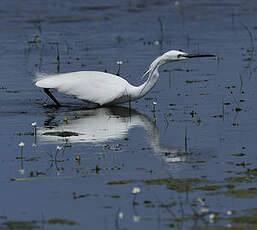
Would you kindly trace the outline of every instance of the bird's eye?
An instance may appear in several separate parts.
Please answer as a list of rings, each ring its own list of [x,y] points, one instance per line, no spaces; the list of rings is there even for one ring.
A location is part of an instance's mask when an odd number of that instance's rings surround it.
[[[182,56],[182,54],[179,54],[178,53],[177,58],[181,58]]]

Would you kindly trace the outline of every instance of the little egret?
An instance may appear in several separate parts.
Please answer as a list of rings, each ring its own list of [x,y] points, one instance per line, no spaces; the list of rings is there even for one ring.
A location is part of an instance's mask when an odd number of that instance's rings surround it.
[[[144,76],[148,74],[148,78],[141,86],[133,86],[124,79],[116,75],[108,73],[95,71],[82,71],[60,74],[38,74],[35,80],[35,85],[44,89],[44,92],[55,102],[57,106],[61,105],[48,89],[55,89],[59,92],[74,96],[87,102],[99,105],[98,106],[119,104],[136,100],[146,95],[155,85],[159,78],[159,67],[167,63],[199,57],[215,57],[215,55],[207,54],[189,54],[181,51],[171,50],[158,57],[152,62]]]

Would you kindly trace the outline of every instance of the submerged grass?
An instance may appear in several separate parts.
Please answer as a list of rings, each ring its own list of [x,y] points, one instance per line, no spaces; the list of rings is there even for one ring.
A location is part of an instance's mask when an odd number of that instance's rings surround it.
[[[243,173],[243,174],[251,176],[257,177],[257,168],[253,168],[255,169],[248,169],[244,172]]]
[[[48,220],[48,224],[55,224],[70,225],[74,225],[78,224],[74,221],[65,219],[56,218],[52,218]]]
[[[32,221],[10,221],[4,222],[4,223],[0,225],[0,229],[22,229],[31,230],[39,228],[38,222],[34,220]]]
[[[136,181],[134,180],[121,180],[119,181],[110,181],[106,183],[109,185],[122,185],[130,183],[134,183]]]
[[[235,197],[236,198],[252,198],[256,196],[257,196],[257,188],[253,187],[252,188],[244,189],[229,189],[228,191],[219,193],[219,194],[223,194]]]
[[[256,228],[248,226],[197,226],[192,228],[194,229],[192,230],[251,230],[256,229]]]
[[[0,225],[0,229],[4,229],[13,230],[15,229],[20,230],[32,230],[41,228],[42,223],[40,220],[40,222],[35,220],[29,221],[10,221],[12,220],[4,222]],[[48,220],[43,222],[45,224],[55,224],[70,225],[74,225],[78,224],[74,221],[65,219],[57,218],[52,218]]]
[[[109,195],[103,194],[92,194],[94,193],[90,194],[92,193],[82,194],[76,194],[74,191],[73,195],[73,199],[85,198],[90,197],[97,197],[108,198],[119,199],[120,197],[120,195],[116,194]]]
[[[253,214],[257,214],[257,208],[252,208],[248,209],[244,209],[240,211],[242,212],[245,212]]]
[[[254,216],[245,216],[233,217],[232,220],[233,223],[239,223],[252,224],[250,225],[254,224],[257,230],[257,217],[256,215]]]
[[[252,180],[252,178],[248,176],[241,176],[239,177],[229,177],[224,180],[231,182],[229,183],[236,183],[251,182]]]
[[[149,180],[145,180],[144,182],[149,185],[166,185],[168,189],[173,190],[180,192],[184,192],[193,190],[193,188],[197,185],[205,182],[205,180],[204,179],[196,178],[179,178],[167,177],[169,178],[155,179]]]
[[[224,180],[231,182],[229,183],[240,183],[247,182],[247,183],[251,182],[255,179],[257,178],[257,168],[253,168],[255,169],[248,169],[245,171],[237,173],[238,175],[242,175],[243,176],[233,177],[229,177]]]
[[[169,190],[174,190],[178,192],[184,192],[194,190],[197,185],[208,182],[204,179],[198,178],[177,178],[170,177],[166,178],[162,178],[145,180],[141,181],[130,180],[110,181],[106,183],[109,185],[122,185],[130,183],[141,182],[145,183],[148,185],[166,185]]]
[[[234,185],[226,184],[224,185],[206,185],[199,187],[195,188],[198,190],[209,191],[214,191],[219,190],[225,188],[232,188],[233,186]]]

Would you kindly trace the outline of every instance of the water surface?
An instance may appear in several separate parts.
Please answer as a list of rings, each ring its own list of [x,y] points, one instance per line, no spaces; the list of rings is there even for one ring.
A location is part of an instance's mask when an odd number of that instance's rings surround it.
[[[0,19],[0,53],[1,79],[0,83],[1,155],[1,227],[16,229],[40,228],[55,229],[205,229],[217,229],[234,225],[246,229],[255,226],[255,221],[249,222],[246,217],[255,217],[256,213],[256,112],[256,54],[255,50],[256,32],[256,7],[254,1],[125,1],[121,2],[113,1],[26,1],[1,1]],[[190,53],[209,53],[217,55],[217,59],[198,59],[166,65],[161,69],[159,82],[146,97],[132,104],[132,110],[125,104],[120,107],[87,110],[83,102],[61,94],[55,94],[64,107],[57,109],[42,91],[34,86],[33,79],[37,71],[48,73],[94,70],[116,73],[118,69],[117,61],[123,61],[120,74],[135,86],[143,83],[141,77],[155,57],[170,49],[180,49]],[[131,192],[134,187],[139,187],[142,191],[135,197]],[[35,139],[33,123],[37,121],[37,134]],[[25,143],[23,150],[17,145],[21,142]],[[154,112],[153,102],[158,102]]]

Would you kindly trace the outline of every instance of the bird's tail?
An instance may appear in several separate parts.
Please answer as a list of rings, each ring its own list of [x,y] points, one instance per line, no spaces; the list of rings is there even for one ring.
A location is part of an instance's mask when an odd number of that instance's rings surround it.
[[[34,80],[35,84],[37,87],[46,88],[53,88],[57,87],[57,86],[59,83],[59,81],[55,78],[59,75],[55,74],[38,73],[36,73],[36,76]]]
[[[35,79],[34,77],[33,82],[35,82],[35,83],[49,76],[48,74],[40,72],[37,72],[35,75]]]

